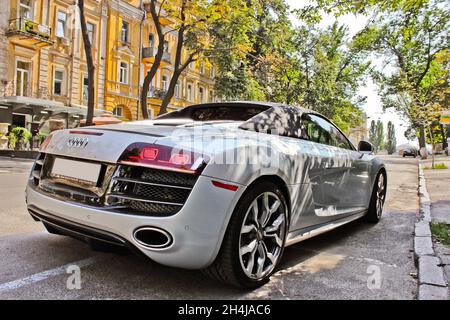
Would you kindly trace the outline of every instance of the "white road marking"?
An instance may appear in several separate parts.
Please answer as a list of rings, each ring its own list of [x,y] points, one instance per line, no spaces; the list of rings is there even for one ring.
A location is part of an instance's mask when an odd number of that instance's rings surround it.
[[[0,293],[5,291],[12,290],[44,280],[58,275],[65,274],[68,266],[75,265],[82,267],[88,266],[96,262],[94,257],[74,262],[52,269],[48,270],[28,276],[23,278],[0,284]]]

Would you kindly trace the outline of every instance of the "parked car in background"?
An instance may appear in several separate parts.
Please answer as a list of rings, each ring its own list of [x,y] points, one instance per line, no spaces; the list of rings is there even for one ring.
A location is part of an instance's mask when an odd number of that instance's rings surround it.
[[[26,194],[28,209],[33,218],[43,223],[49,232],[78,238],[98,247],[102,243],[128,248],[164,265],[189,269],[200,269],[223,282],[242,287],[257,287],[267,282],[279,263],[285,247],[361,218],[375,224],[381,217],[387,188],[387,173],[380,159],[372,155],[372,144],[361,140],[357,149],[340,130],[324,116],[308,109],[271,103],[232,102],[194,105],[162,116],[154,120],[55,131],[45,140],[29,177]]]
[[[415,158],[417,157],[418,153],[417,149],[413,148],[406,148],[401,151],[401,155],[404,157],[411,156]]]

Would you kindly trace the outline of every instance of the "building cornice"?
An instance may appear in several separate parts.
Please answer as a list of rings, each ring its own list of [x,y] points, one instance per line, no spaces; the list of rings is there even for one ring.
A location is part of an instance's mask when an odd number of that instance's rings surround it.
[[[137,20],[141,21],[144,16],[144,12],[141,9],[134,6],[130,4],[123,0],[110,0],[109,3],[110,8],[113,10],[119,11],[124,17],[131,19]]]

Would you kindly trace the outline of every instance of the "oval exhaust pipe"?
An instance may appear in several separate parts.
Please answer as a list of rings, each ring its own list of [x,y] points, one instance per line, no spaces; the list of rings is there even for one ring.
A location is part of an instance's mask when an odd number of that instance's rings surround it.
[[[173,240],[171,235],[166,231],[158,228],[152,227],[142,227],[135,230],[133,234],[134,239],[141,245],[148,248],[155,249],[162,249],[168,247],[172,244]]]

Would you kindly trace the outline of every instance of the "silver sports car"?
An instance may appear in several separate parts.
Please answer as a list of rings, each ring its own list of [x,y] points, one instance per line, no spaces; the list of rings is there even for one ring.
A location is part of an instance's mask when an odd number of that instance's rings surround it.
[[[109,246],[126,247],[164,265],[190,269],[203,269],[208,274],[224,282],[241,287],[255,287],[264,284],[277,267],[285,247],[360,218],[375,224],[380,219],[386,193],[386,169],[379,159],[371,155],[372,145],[362,140],[357,149],[335,125],[320,114],[304,108],[270,103],[242,102],[227,102],[195,105],[146,121],[55,131],[45,140],[32,170],[26,192],[28,210],[34,219],[43,223],[49,232],[71,236],[87,242],[94,248],[103,249]]]

